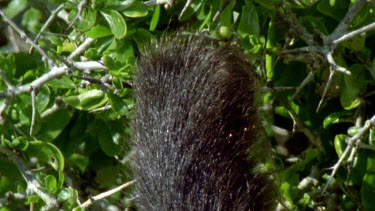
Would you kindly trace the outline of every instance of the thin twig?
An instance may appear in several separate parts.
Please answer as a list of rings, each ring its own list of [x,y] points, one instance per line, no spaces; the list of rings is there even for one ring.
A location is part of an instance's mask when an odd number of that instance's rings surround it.
[[[0,10],[0,16],[2,16],[5,22],[6,22],[19,34],[21,38],[25,39],[27,43],[34,47],[42,56],[43,58],[47,60],[50,65],[55,65],[55,63],[40,46],[35,43],[32,39],[27,36],[25,32],[18,27],[13,21],[6,16],[5,12],[1,9]]]
[[[226,0],[221,7],[219,11],[217,11],[212,20],[214,23],[220,15],[229,4],[231,1],[232,0]]]
[[[337,45],[339,43],[352,38],[365,32],[375,29],[375,22],[374,22],[358,29],[343,35],[335,40],[334,39],[333,44]]]
[[[68,73],[69,72],[69,68],[65,65],[64,66],[56,67],[58,66],[53,67],[50,71],[30,83],[12,88],[0,93],[0,98],[17,96],[23,93],[29,92],[36,88],[38,88],[48,82],[59,77]],[[73,66],[79,70],[83,71],[102,70],[107,68],[100,62],[94,61],[91,61],[87,62],[73,62]]]
[[[324,188],[322,192],[322,194],[325,192],[328,186],[332,180],[337,171],[342,164],[344,160],[348,156],[355,144],[367,133],[368,133],[371,128],[375,126],[375,114],[371,119],[366,121],[363,127],[359,129],[358,133],[352,137],[347,141],[347,146],[340,158],[339,161],[331,168],[333,169],[325,187]]]
[[[73,27],[74,24],[80,19],[83,12],[85,6],[87,5],[88,1],[89,0],[85,0],[81,1],[78,5],[78,10],[77,14],[73,20],[69,25],[67,28],[68,30]]]
[[[93,202],[100,200],[109,196],[115,193],[120,191],[125,188],[135,183],[135,180],[132,180],[117,187],[108,191],[102,193],[93,197],[91,197],[86,201],[78,207],[77,206],[74,210],[78,208],[79,208],[83,209],[88,207],[93,204]]]
[[[41,29],[38,33],[34,40],[34,43],[37,43],[39,39],[40,38],[42,33],[49,27],[52,22],[56,17],[59,12],[64,8],[62,4],[54,10],[51,14],[50,16]],[[31,46],[29,50],[30,55],[31,54],[33,49],[33,46]]]
[[[179,19],[182,17],[189,7],[191,5],[192,1],[193,0],[187,0],[187,1],[179,16]]]
[[[36,91],[34,88],[31,92],[32,111],[32,116],[31,120],[30,129],[29,135],[32,136],[34,134],[36,122],[37,109],[36,102]]]

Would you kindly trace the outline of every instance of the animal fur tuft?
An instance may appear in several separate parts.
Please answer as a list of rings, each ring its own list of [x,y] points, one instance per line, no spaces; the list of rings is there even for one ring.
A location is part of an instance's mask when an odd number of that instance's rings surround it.
[[[174,210],[178,211],[191,210],[268,210],[272,205],[269,192],[269,184],[264,177],[251,171],[255,164],[249,152],[254,141],[257,125],[254,104],[254,68],[249,63],[239,48],[227,45],[221,47],[206,39],[178,36],[174,38],[164,38],[160,41],[144,49],[139,61],[135,81],[137,107],[135,125],[135,148],[137,155],[134,165],[139,185],[139,194],[137,198],[137,207],[142,210]]]

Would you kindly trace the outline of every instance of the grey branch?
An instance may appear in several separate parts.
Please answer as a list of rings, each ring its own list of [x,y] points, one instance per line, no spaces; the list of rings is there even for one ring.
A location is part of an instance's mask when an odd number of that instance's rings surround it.
[[[87,38],[79,47],[72,52],[68,58],[72,60],[82,53],[91,46],[91,44],[95,42],[97,40],[93,38]]]
[[[33,90],[34,89],[38,88],[48,82],[61,76],[69,73],[69,69],[70,68],[65,65],[63,66],[53,66],[52,70],[35,80],[30,83],[24,85],[18,86],[16,86],[12,88],[8,88],[8,90],[3,92],[0,92],[0,98],[11,97],[17,96],[23,93],[29,92]],[[107,68],[101,63],[96,61],[89,61],[87,62],[73,62],[72,65],[73,66],[79,70],[83,71],[102,70]]]

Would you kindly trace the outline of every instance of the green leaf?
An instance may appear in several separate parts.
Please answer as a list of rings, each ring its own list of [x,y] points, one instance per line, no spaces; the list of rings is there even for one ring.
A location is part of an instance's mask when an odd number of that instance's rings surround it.
[[[345,15],[347,11],[349,4],[347,1],[339,1],[325,0],[321,0],[317,5],[317,10],[323,14],[328,16],[338,21],[340,21]]]
[[[32,195],[27,198],[27,203],[26,201],[27,204],[36,203],[40,200],[40,197],[37,195]]]
[[[17,149],[22,151],[26,150],[29,145],[29,139],[27,137],[21,136],[19,137],[14,137],[10,140],[5,139],[2,139],[2,145],[13,149]]]
[[[123,12],[124,15],[128,17],[135,18],[137,18],[147,16],[148,12],[147,6],[142,3],[143,2],[135,1],[134,3],[129,6],[131,7],[126,8]]]
[[[64,169],[64,157],[60,150],[54,145],[52,143],[39,141],[33,141],[31,142],[30,142],[29,146],[25,152],[28,156],[29,157],[36,157],[41,161],[48,163],[57,171],[63,171]]]
[[[254,6],[251,2],[247,2],[247,4],[246,5],[242,7],[242,11],[240,20],[237,31],[243,37],[247,35],[253,35],[257,37],[259,37],[260,26],[259,25],[259,20],[256,8]]]
[[[127,31],[127,27],[126,23],[124,19],[119,12],[118,12],[114,10],[110,10],[110,12],[101,12],[101,13],[106,20],[109,25],[112,32],[117,39],[121,39],[126,36]]]
[[[50,87],[58,89],[74,89],[76,87],[75,84],[68,76],[64,75],[59,78],[60,79],[55,79],[50,81],[47,83]]]
[[[361,193],[362,203],[364,207],[364,210],[369,210],[367,211],[375,210],[375,202],[374,198],[375,192],[375,158],[372,156],[368,158],[367,163],[367,171],[364,177],[363,182],[361,188]]]
[[[2,175],[2,177],[4,176],[13,181],[13,182],[19,180],[23,180],[23,179],[22,175],[21,175],[19,170],[15,164],[10,161],[3,158],[0,158],[0,171]],[[0,191],[1,193],[1,189]]]
[[[117,95],[113,93],[109,92],[107,93],[109,101],[109,102],[113,110],[114,110],[121,115],[126,115],[129,109],[124,99],[123,99]]]
[[[73,22],[71,21],[77,20],[77,22],[72,26],[77,30],[83,32],[90,30],[95,24],[96,23],[97,15],[97,11],[90,9],[85,9],[80,16],[76,19],[78,14],[76,10],[72,10],[68,17],[69,22]]]
[[[57,197],[58,201],[63,202],[65,203],[62,203],[65,209],[63,210],[73,210],[77,211],[82,209],[72,209],[77,206],[77,200],[78,194],[77,190],[76,190],[71,187],[68,188],[65,188],[58,193]]]
[[[274,18],[272,18],[269,23],[268,26],[268,34],[266,42],[266,47],[267,49],[271,49],[274,48],[276,40],[275,42],[275,22]],[[266,73],[267,79],[272,79],[274,74],[275,57],[269,54],[266,54],[265,59],[266,64],[265,69],[266,67]]]
[[[96,180],[97,178],[99,185],[100,183],[100,187],[107,187],[116,184],[116,182],[117,178],[112,176],[113,175],[119,175],[117,174],[121,173],[121,167],[119,166],[108,166],[98,170],[96,173],[97,175]]]
[[[72,42],[64,42],[64,44],[63,42],[61,47],[60,45],[59,51],[62,52],[73,52],[76,48],[75,44]]]
[[[79,95],[63,97],[63,100],[70,105],[75,108],[81,110],[87,110],[89,111],[97,108],[104,105],[107,101],[107,98],[102,90],[94,89],[92,90],[83,90]]]
[[[134,33],[133,37],[135,41],[136,42],[139,49],[142,49],[145,45],[149,45],[153,39],[154,41],[155,39],[155,37],[148,31],[143,29],[139,29]]]
[[[5,9],[5,12],[7,16],[11,19],[13,18],[27,7],[28,1],[26,0],[13,0],[11,1],[6,1],[9,2],[9,3]]]
[[[49,87],[44,85],[40,87],[38,93],[36,97],[36,105],[37,109],[40,113],[45,110],[48,105],[50,101],[50,89],[48,88]]]
[[[334,141],[334,146],[336,153],[339,156],[337,157],[341,157],[346,147],[346,138],[347,136],[343,134],[339,134],[335,136]]]
[[[74,164],[74,166],[78,167],[78,168],[81,172],[82,173],[84,172],[86,168],[89,163],[89,158],[80,154],[74,153],[76,154],[72,154],[69,158],[70,159],[68,160]]]
[[[42,19],[42,14],[39,10],[32,8],[31,8],[25,12],[24,17],[22,21],[22,25],[30,31],[34,33],[38,33],[42,26],[42,23],[40,22]]]
[[[304,170],[309,163],[317,157],[319,153],[318,150],[309,148],[306,152],[306,155],[305,159],[291,166],[283,172],[282,179],[283,183],[281,189],[283,193],[284,196],[288,201],[293,202],[298,192],[299,177],[299,173],[297,172]]]
[[[57,186],[57,181],[55,177],[51,175],[47,175],[44,179],[44,184],[46,188],[49,193],[54,194],[56,193],[58,189]]]
[[[97,25],[95,26],[87,33],[88,37],[94,38],[98,38],[108,36],[112,34],[111,30],[107,27],[102,25]]]
[[[348,132],[347,132],[350,137],[352,137],[358,134],[358,133],[360,129],[360,128],[356,126],[353,126],[348,128]]]
[[[37,136],[39,140],[50,142],[56,139],[56,138],[68,124],[72,118],[72,114],[65,109],[59,109],[41,120],[41,127],[42,129],[36,134],[36,138]]]
[[[114,122],[106,122],[99,120],[97,120],[94,124],[96,136],[97,136],[99,140],[99,144],[101,148],[105,154],[112,157],[112,156],[119,155],[117,154],[121,151],[122,141],[122,136],[120,132],[122,129],[118,123]]]
[[[151,20],[149,29],[150,31],[154,31],[156,28],[158,24],[160,16],[160,5],[156,6]]]
[[[366,78],[365,74],[366,72],[365,68],[361,65],[357,64],[355,64],[350,68],[351,72],[351,75],[342,74],[341,89],[341,93],[340,97],[341,105],[347,110],[349,110],[357,107],[362,103],[362,99],[358,97],[361,93],[361,92],[365,90],[367,84],[366,83]]]
[[[329,115],[323,120],[323,127],[326,128],[331,125],[333,124],[342,123],[352,123],[353,121],[352,117],[353,113],[354,112],[343,110],[345,111],[336,112]]]

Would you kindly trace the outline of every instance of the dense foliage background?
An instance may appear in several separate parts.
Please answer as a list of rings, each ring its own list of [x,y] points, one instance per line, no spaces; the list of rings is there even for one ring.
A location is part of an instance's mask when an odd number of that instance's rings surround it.
[[[61,0],[5,0],[0,3],[0,210],[80,209],[86,207],[96,210],[123,210],[131,207],[134,194],[133,178],[129,164],[134,155],[131,149],[131,121],[135,104],[132,93],[132,77],[139,49],[167,32],[198,36],[206,36],[223,43],[230,42],[242,46],[259,75],[259,110],[261,114],[261,122],[272,146],[272,159],[262,167],[265,173],[272,175],[277,185],[279,210],[375,210],[375,103],[375,61],[375,27],[374,1],[366,0],[243,0],[158,0],[144,2],[140,0],[73,0],[69,1]]]

